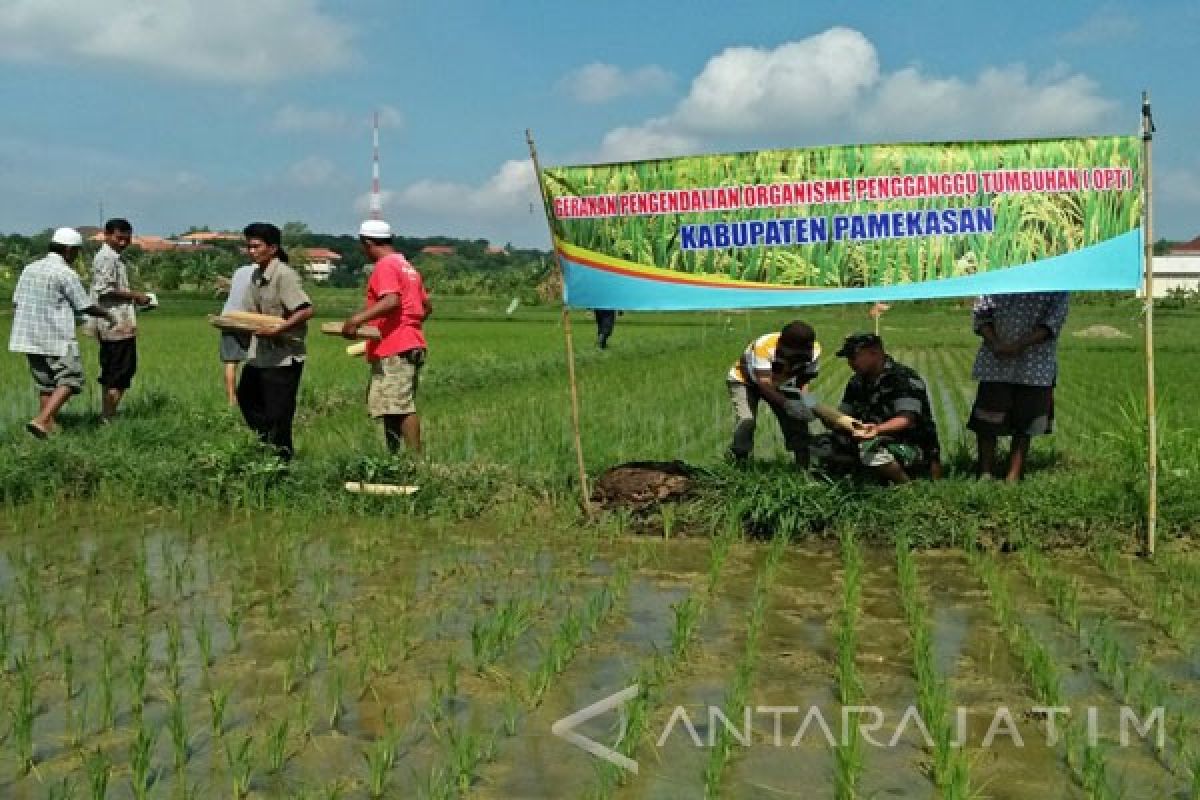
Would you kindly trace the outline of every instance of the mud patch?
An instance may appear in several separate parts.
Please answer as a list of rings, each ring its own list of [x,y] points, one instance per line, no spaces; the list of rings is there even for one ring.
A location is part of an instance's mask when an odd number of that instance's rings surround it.
[[[604,508],[627,508],[636,511],[645,511],[662,502],[685,500],[693,491],[696,470],[681,461],[659,462],[647,461],[626,463],[606,470],[596,482],[592,497],[592,501]]]

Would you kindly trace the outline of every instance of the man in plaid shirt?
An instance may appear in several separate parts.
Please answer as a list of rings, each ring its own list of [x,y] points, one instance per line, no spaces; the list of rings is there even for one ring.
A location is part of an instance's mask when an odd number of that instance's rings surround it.
[[[80,391],[83,383],[83,370],[79,347],[75,334],[75,313],[81,313],[107,320],[111,325],[118,322],[114,314],[94,304],[69,264],[78,254],[83,244],[81,235],[72,228],[59,228],[53,234],[45,258],[27,265],[21,273],[13,295],[14,313],[9,345],[9,351],[25,354],[40,397],[40,412],[26,427],[33,436],[44,439],[54,429],[56,415],[69,398]]]

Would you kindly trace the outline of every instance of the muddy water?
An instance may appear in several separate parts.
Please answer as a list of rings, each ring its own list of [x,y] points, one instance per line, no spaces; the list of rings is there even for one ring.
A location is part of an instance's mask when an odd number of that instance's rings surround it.
[[[1029,692],[1018,657],[1011,651],[1002,630],[994,624],[985,587],[977,580],[961,551],[942,551],[923,554],[919,559],[921,582],[927,585],[937,671],[948,681],[953,706],[963,709],[963,730],[969,756],[972,785],[996,800],[1026,800],[1030,798],[1081,796],[1059,752],[1049,745],[1043,726],[1027,712],[1038,704]]]
[[[1006,574],[1024,622],[1052,656],[1059,667],[1065,701],[1071,710],[1070,717],[1086,717],[1087,709],[1094,708],[1097,716],[1097,742],[1104,753],[1109,775],[1114,786],[1123,787],[1127,797],[1182,797],[1183,782],[1169,774],[1148,744],[1131,732],[1128,745],[1121,745],[1119,718],[1122,702],[1114,691],[1107,687],[1074,632],[1058,618],[1049,602],[1041,596],[1021,571],[1016,557],[1008,557]],[[1081,580],[1085,627],[1128,602],[1089,562],[1064,553],[1055,556],[1055,569]]]

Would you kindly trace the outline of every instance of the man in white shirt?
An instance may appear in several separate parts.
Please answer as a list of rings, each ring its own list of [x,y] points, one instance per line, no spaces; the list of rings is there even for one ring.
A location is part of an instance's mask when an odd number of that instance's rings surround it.
[[[69,263],[79,254],[83,241],[81,235],[72,228],[59,228],[52,235],[47,256],[26,266],[19,277],[13,296],[14,314],[8,350],[26,355],[40,399],[40,413],[25,426],[33,436],[43,440],[54,430],[56,415],[72,395],[80,392],[83,382],[83,367],[75,331],[75,313],[82,313],[105,320],[115,327],[118,321],[113,313],[93,303]]]

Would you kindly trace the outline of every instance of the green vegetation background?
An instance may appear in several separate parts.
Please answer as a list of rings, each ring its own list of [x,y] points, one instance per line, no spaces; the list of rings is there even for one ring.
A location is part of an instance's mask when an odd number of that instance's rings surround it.
[[[146,505],[289,509],[303,513],[483,515],[512,502],[570,504],[576,491],[562,330],[555,307],[521,307],[509,318],[506,298],[440,297],[428,329],[430,356],[419,399],[430,459],[424,464],[389,458],[364,408],[365,364],[344,354],[344,340],[311,333],[297,421],[298,456],[288,474],[257,448],[236,411],[224,407],[217,333],[203,321],[221,302],[206,293],[165,293],[162,308],[141,318],[140,371],[118,424],[97,425],[96,345],[84,339],[87,388],[65,411],[63,434],[46,443],[32,441],[21,428],[37,404],[23,357],[0,356],[0,501],[12,503],[115,499]],[[963,522],[1079,538],[1101,528],[1132,536],[1141,521],[1145,481],[1140,305],[1131,298],[1076,296],[1062,344],[1057,433],[1036,442],[1032,475],[1021,487],[981,486],[967,477],[969,456],[962,428],[974,387],[968,372],[977,345],[966,302],[901,303],[884,317],[883,332],[891,352],[923,373],[929,382],[953,479],[895,493],[809,479],[788,468],[774,421],[766,413],[760,426],[757,469],[741,474],[721,464],[732,424],[723,375],[750,339],[798,315],[787,311],[623,315],[608,351],[596,350],[589,315],[573,313],[587,467],[593,476],[616,463],[647,459],[680,459],[706,469],[697,515],[735,507],[753,529],[783,524],[818,533],[847,518],[859,520],[865,535],[887,536],[904,519],[927,541],[948,541]],[[1197,357],[1200,310],[1184,303],[1156,315],[1162,450],[1162,512],[1165,531],[1188,531],[1200,514],[1194,487],[1200,464],[1191,372]],[[815,325],[828,353],[846,333],[871,328],[865,306],[806,309],[798,314]],[[341,483],[353,479],[417,482],[426,488],[409,500],[355,497],[342,492]],[[361,303],[358,290],[314,289],[319,321],[342,318]],[[844,363],[827,358],[815,388],[821,398],[835,402],[848,374]],[[1078,338],[1073,333],[1095,324],[1113,325],[1131,338]],[[11,318],[9,309],[0,310],[0,335],[6,335]]]

